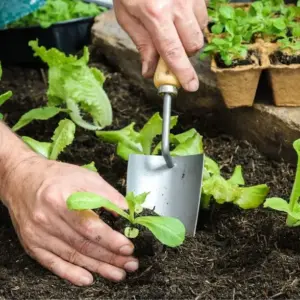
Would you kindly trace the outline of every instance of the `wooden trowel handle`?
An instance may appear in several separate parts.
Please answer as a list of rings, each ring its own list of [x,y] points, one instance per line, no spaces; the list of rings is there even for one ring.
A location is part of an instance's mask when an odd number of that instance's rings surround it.
[[[171,71],[168,67],[164,60],[160,57],[156,70],[154,77],[154,84],[157,89],[162,86],[165,85],[171,85],[177,88],[178,89],[182,86],[177,78]]]

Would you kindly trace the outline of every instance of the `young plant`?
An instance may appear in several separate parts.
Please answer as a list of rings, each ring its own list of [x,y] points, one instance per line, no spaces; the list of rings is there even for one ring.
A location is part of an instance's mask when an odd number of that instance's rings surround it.
[[[204,168],[201,204],[202,208],[209,208],[211,202],[214,198],[218,203],[231,202],[244,209],[255,208],[262,204],[269,190],[267,185],[260,185],[249,187],[240,187],[245,184],[243,179],[241,167],[237,166],[231,179],[227,180],[222,177],[220,169],[217,163],[205,155],[204,158]],[[151,147],[156,136],[161,135],[162,129],[162,120],[158,113],[155,113],[138,133],[134,128],[134,123],[118,131],[100,131],[96,133],[99,138],[105,141],[117,144],[117,155],[127,161],[130,154],[149,154],[156,155],[160,154],[161,148],[161,142]],[[203,153],[203,146],[202,137],[195,129],[191,129],[183,133],[175,135],[170,133],[170,141],[172,146],[171,151],[171,156],[182,156],[193,155]],[[174,115],[171,119],[171,129],[177,124],[178,118]]]
[[[300,193],[300,139],[297,140],[293,142],[293,147],[297,154],[298,160],[295,178],[292,190],[290,197],[289,202],[281,198],[275,197],[266,199],[264,206],[265,208],[269,208],[286,213],[287,214],[286,225],[290,227],[300,226],[300,205],[299,201]]]
[[[211,42],[205,47],[200,55],[200,59],[203,59],[209,56],[213,57],[218,54],[226,66],[231,66],[234,60],[241,60],[246,59],[248,54],[248,50],[247,46],[242,44],[242,40],[243,40],[241,36],[227,36],[224,38],[213,38]]]
[[[11,98],[12,94],[12,92],[10,91],[9,91],[5,92],[6,93],[0,95],[0,106],[2,106],[7,100]],[[2,67],[0,62],[0,81],[2,77]],[[3,119],[3,116],[0,112],[0,120]]]
[[[64,151],[67,146],[71,145],[75,137],[75,133],[76,127],[72,120],[64,119],[59,122],[58,126],[55,130],[53,135],[51,139],[53,142],[42,142],[35,140],[32,138],[27,136],[23,136],[22,139],[32,150],[48,159],[53,160],[57,160],[60,154]],[[82,166],[87,169],[92,171],[97,172],[94,161],[90,163]]]
[[[71,55],[67,56],[55,48],[48,50],[44,47],[39,47],[37,41],[31,41],[29,44],[35,52],[35,56],[39,56],[49,66],[48,77],[49,86],[47,91],[48,101],[46,110],[38,110],[30,111],[30,117],[26,114],[24,118],[28,121],[21,120],[14,126],[14,130],[18,130],[33,120],[50,118],[60,112],[67,112],[72,120],[79,126],[89,130],[100,130],[107,126],[111,125],[112,121],[112,108],[108,97],[103,88],[105,78],[101,71],[95,68],[88,67],[89,53],[87,46],[84,49],[83,57],[79,58]],[[93,124],[83,119],[83,115],[93,120]]]
[[[58,22],[65,21],[77,18],[90,17],[94,17],[100,14],[101,12],[107,9],[93,3],[86,3],[82,1],[75,0],[46,0],[46,3],[40,8],[36,11],[24,17],[13,23],[12,23],[7,27],[12,28],[16,28],[40,25],[43,28],[47,28],[53,24]]]
[[[129,238],[136,238],[139,233],[138,225],[142,225],[152,232],[155,237],[163,244],[170,247],[176,247],[182,244],[185,238],[185,227],[178,219],[169,217],[155,216],[139,216],[143,210],[142,206],[146,199],[148,193],[144,193],[139,195],[135,195],[132,193],[127,194],[125,199],[126,199],[128,206],[128,213],[107,199],[99,195],[87,192],[78,192],[71,195],[67,200],[67,207],[71,210],[84,210],[102,208],[115,212],[122,217],[126,219],[131,223],[130,227],[124,228],[124,234]]]

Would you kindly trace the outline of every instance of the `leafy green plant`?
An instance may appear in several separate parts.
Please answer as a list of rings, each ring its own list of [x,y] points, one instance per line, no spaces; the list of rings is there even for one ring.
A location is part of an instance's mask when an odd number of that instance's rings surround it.
[[[213,38],[211,42],[207,45],[205,47],[200,55],[200,59],[203,59],[209,56],[214,56],[218,54],[226,66],[231,66],[234,60],[241,60],[246,58],[248,54],[248,50],[247,46],[242,44],[242,36],[227,36],[224,38]]]
[[[11,98],[12,94],[12,92],[10,91],[9,91],[5,92],[6,93],[0,95],[0,106],[2,106],[7,100]],[[0,81],[2,77],[2,66],[0,62]],[[3,119],[3,116],[0,112],[0,120]]]
[[[40,142],[33,139],[27,136],[22,137],[23,141],[37,153],[51,160],[57,160],[60,153],[64,151],[65,148],[73,142],[75,135],[76,126],[72,121],[67,119],[64,119],[59,122],[58,126],[55,130],[50,142]]]
[[[22,136],[22,139],[32,150],[48,159],[53,160],[57,160],[60,154],[64,151],[67,146],[71,145],[74,140],[76,127],[72,121],[67,119],[62,119],[55,130],[50,142],[41,142],[27,136]],[[94,161],[90,163],[82,166],[87,169],[92,171],[97,172]]]
[[[297,165],[295,178],[291,194],[290,195],[289,202],[281,198],[275,197],[266,199],[265,204],[264,202],[264,207],[283,212],[287,214],[286,225],[290,227],[300,226],[300,205],[299,201],[300,193],[300,139],[297,140],[293,142],[293,146],[296,152],[298,157],[298,161]]]
[[[254,208],[262,204],[269,191],[268,185],[260,185],[249,187],[244,187],[245,183],[242,174],[241,166],[237,166],[234,173],[231,178],[227,180],[221,176],[221,171],[217,163],[206,155],[204,157],[204,166],[203,183],[201,204],[202,208],[208,208],[212,200],[215,199],[217,203],[222,204],[226,202],[231,202],[244,209]],[[114,131],[96,131],[97,136],[104,141],[117,144],[117,155],[127,161],[130,154],[149,154],[156,155],[160,154],[161,146],[161,142],[154,144],[153,139],[162,134],[162,120],[159,113],[155,113],[138,133],[134,128],[134,123],[120,130]],[[195,129],[191,129],[178,135],[170,134],[171,152],[171,156],[180,156],[193,155],[203,153],[203,146],[202,137]],[[174,115],[171,119],[171,128],[174,128],[177,123],[178,118]]]
[[[36,11],[8,25],[9,28],[16,28],[34,26],[40,25],[42,28],[46,28],[58,22],[65,21],[78,18],[87,17],[93,17],[99,15],[101,12],[106,11],[106,8],[97,5],[93,3],[86,3],[80,0],[46,0],[46,3],[40,8]]]
[[[35,56],[39,56],[43,61],[47,63],[49,67],[48,76],[48,87],[47,94],[48,98],[47,109],[36,109],[25,114],[14,127],[14,130],[18,130],[30,122],[35,119],[40,119],[45,120],[54,116],[60,112],[67,112],[72,120],[79,126],[89,130],[100,130],[107,126],[111,125],[112,121],[112,108],[108,97],[103,88],[105,77],[101,71],[95,68],[88,66],[89,56],[89,52],[87,47],[84,48],[83,56],[80,58],[71,55],[67,56],[55,48],[48,50],[43,46],[39,47],[37,41],[31,41],[29,44],[35,52]],[[83,119],[83,115],[93,120],[93,124]]]
[[[145,227],[153,233],[153,234],[161,243],[170,247],[176,247],[182,244],[185,238],[185,227],[178,219],[169,217],[155,216],[138,216],[143,210],[142,205],[145,201],[148,193],[144,193],[139,195],[135,195],[129,192],[126,196],[126,200],[128,205],[128,213],[107,199],[99,195],[87,192],[78,192],[71,195],[67,200],[67,207],[71,210],[84,210],[102,208],[115,212],[122,217],[128,220],[132,224],[124,229],[124,234],[129,238],[135,238],[138,236],[139,232],[138,226],[141,225]]]

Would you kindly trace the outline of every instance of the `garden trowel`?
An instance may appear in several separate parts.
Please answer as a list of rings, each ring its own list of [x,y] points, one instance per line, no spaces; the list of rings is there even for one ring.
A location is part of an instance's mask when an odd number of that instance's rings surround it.
[[[154,77],[154,82],[159,94],[163,99],[162,151],[162,155],[153,155],[131,154],[129,158],[127,174],[127,193],[132,192],[138,194],[149,192],[143,207],[154,210],[159,215],[164,216],[175,217],[182,221],[185,226],[188,235],[195,235],[200,205],[202,178],[204,163],[204,154],[174,157],[170,155],[170,144],[169,140],[170,132],[171,108],[172,97],[176,97],[180,84],[178,80],[168,68],[162,58],[160,58]]]

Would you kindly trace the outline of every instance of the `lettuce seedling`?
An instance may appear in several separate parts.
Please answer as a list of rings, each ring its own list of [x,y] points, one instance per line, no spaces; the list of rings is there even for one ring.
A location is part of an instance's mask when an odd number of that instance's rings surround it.
[[[65,148],[73,142],[75,135],[76,126],[72,121],[67,119],[64,119],[59,122],[58,126],[55,130],[53,135],[51,139],[53,142],[40,142],[33,139],[29,137],[25,136],[22,137],[23,141],[33,150],[37,153],[51,160],[57,160],[60,153],[64,151]]]
[[[55,130],[53,135],[51,139],[53,142],[41,142],[27,136],[23,136],[22,139],[32,150],[48,159],[53,160],[57,160],[60,154],[64,151],[67,146],[71,145],[75,137],[75,133],[76,127],[72,120],[64,119],[59,122],[58,126]],[[81,166],[91,171],[98,172],[94,162]]]
[[[94,17],[98,15],[102,12],[108,10],[94,3],[86,3],[82,1],[75,0],[46,0],[46,3],[42,7],[30,14],[8,25],[9,28],[16,28],[32,26],[40,25],[43,28],[47,28],[53,24],[58,22],[65,21],[77,18],[90,17]]]
[[[39,47],[37,41],[31,41],[29,44],[35,52],[34,56],[38,56],[49,66],[48,77],[49,86],[47,92],[48,100],[47,107],[53,107],[63,109],[62,111],[68,112],[70,117],[77,125],[89,130],[100,130],[107,126],[111,125],[112,121],[112,108],[108,97],[103,88],[105,78],[101,71],[95,68],[88,67],[89,55],[88,47],[84,47],[84,52],[81,58],[71,55],[67,56],[55,48],[48,50],[44,47]],[[35,110],[31,115],[31,119],[46,119],[45,110]],[[47,113],[49,118],[54,116],[58,111],[48,109]],[[19,129],[29,123],[23,124],[20,120],[15,128]],[[92,119],[93,123],[87,121],[83,119],[83,115]],[[25,117],[28,119],[28,115]]]
[[[170,247],[176,247],[182,244],[185,238],[185,228],[181,221],[175,218],[158,216],[138,216],[143,210],[142,206],[146,199],[148,193],[144,193],[139,195],[134,195],[132,192],[127,194],[125,198],[128,205],[128,213],[107,199],[97,194],[86,192],[75,192],[67,200],[67,207],[71,210],[83,210],[103,208],[116,213],[130,222],[132,226],[124,228],[124,234],[129,238],[136,238],[139,233],[138,225],[142,225],[152,232],[155,237],[163,244]]]
[[[281,198],[275,197],[266,199],[264,206],[266,208],[270,208],[279,211],[287,213],[286,225],[290,227],[300,226],[300,205],[299,201],[300,193],[300,139],[297,140],[293,142],[293,147],[297,154],[298,159],[295,178],[292,190],[290,197],[289,202]]]
[[[6,93],[0,95],[0,106],[2,106],[7,100],[11,98],[12,94],[12,92],[10,91],[9,91],[5,92]],[[2,77],[2,66],[0,62],[0,81]],[[3,116],[0,112],[0,120],[3,119]]]
[[[218,54],[226,66],[231,66],[234,60],[241,60],[246,58],[248,54],[248,50],[247,46],[242,44],[243,39],[242,36],[236,36],[227,36],[224,38],[213,38],[211,42],[205,47],[200,55],[200,59],[204,59],[209,56],[213,57]]]
[[[222,177],[220,169],[217,163],[206,155],[204,157],[204,165],[203,184],[201,196],[201,208],[208,208],[213,198],[219,203],[231,202],[242,208],[246,209],[258,207],[264,201],[269,189],[267,185],[260,185],[249,187],[242,187],[245,183],[242,174],[241,166],[237,166],[231,178],[227,180]],[[162,120],[159,113],[155,113],[138,133],[134,128],[134,123],[120,130],[114,131],[102,131],[96,132],[97,136],[104,141],[117,144],[117,155],[127,161],[130,154],[147,154],[156,155],[160,154],[161,148],[161,141],[153,146],[153,140],[156,136],[161,135],[162,129]],[[183,156],[194,155],[203,153],[203,144],[202,137],[195,129],[191,129],[183,133],[175,135],[170,133],[171,150],[170,152],[172,156]],[[177,124],[178,118],[174,115],[171,119],[171,129]]]

